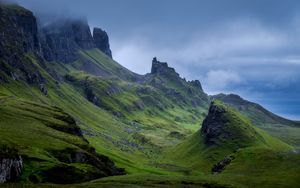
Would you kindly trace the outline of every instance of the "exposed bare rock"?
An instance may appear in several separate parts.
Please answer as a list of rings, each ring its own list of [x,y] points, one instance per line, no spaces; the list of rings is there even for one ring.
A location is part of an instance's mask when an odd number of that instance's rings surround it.
[[[93,37],[95,46],[108,56],[112,58],[112,54],[109,43],[109,38],[106,32],[100,28],[94,28],[93,31]]]
[[[227,166],[231,163],[232,160],[234,160],[234,156],[230,155],[231,156],[227,156],[222,160],[217,163],[213,166],[212,171],[214,173],[218,173],[222,172],[225,168]]]
[[[23,162],[21,156],[16,157],[18,158],[0,158],[0,183],[8,182],[9,181],[13,181],[17,179],[21,174],[22,169],[23,165]]]

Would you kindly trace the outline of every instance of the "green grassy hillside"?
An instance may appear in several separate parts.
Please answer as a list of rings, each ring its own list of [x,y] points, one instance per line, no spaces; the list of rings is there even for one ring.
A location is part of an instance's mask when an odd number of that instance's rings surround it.
[[[98,153],[106,155],[116,163],[118,167],[125,168],[127,173],[133,173],[148,172],[158,174],[167,174],[170,172],[164,168],[157,168],[157,162],[159,158],[162,158],[161,153],[166,147],[172,146],[180,142],[186,137],[198,129],[199,124],[205,116],[206,106],[199,105],[195,107],[190,108],[188,104],[184,106],[173,104],[171,100],[164,96],[162,91],[150,85],[127,81],[116,77],[110,78],[104,78],[100,76],[95,76],[85,72],[75,70],[72,64],[49,63],[40,62],[31,54],[26,55],[32,65],[39,71],[41,76],[47,80],[43,87],[47,89],[47,96],[41,90],[38,84],[29,84],[25,81],[16,81],[8,77],[8,82],[1,84],[1,95],[29,100],[39,104],[54,106],[61,108],[75,119],[77,124],[81,129],[84,136],[96,150]],[[89,97],[87,91],[89,91],[102,102],[94,104]],[[103,63],[109,63],[112,61],[104,57],[102,58],[107,61]],[[105,56],[102,52],[97,55]]]
[[[153,59],[151,72],[145,75],[138,75],[128,70],[97,49],[90,45],[90,41],[79,38],[89,39],[88,32],[76,33],[76,41],[72,41],[72,36],[54,35],[53,44],[57,49],[48,44],[49,56],[59,50],[59,59],[65,59],[64,63],[55,61],[47,62],[45,51],[39,45],[46,45],[45,41],[39,41],[36,20],[31,12],[17,6],[0,5],[1,24],[0,61],[0,161],[22,157],[24,164],[21,175],[15,182],[2,185],[6,187],[96,187],[102,186],[115,187],[123,186],[132,187],[146,186],[167,187],[258,187],[293,187],[298,185],[299,164],[300,158],[298,145],[299,137],[297,123],[280,118],[258,106],[242,100],[227,101],[221,98],[226,104],[215,100],[209,107],[210,97],[203,91],[199,81],[187,81],[180,77],[178,73],[166,63]],[[60,40],[66,42],[66,50],[60,44]],[[124,174],[123,176],[102,177]],[[74,62],[68,61],[78,56]],[[236,104],[231,108],[227,104]],[[75,26],[81,27],[78,21]],[[243,113],[241,115],[234,107]]]
[[[279,138],[285,142],[295,146],[300,146],[300,126],[299,122],[292,121],[281,117],[267,110],[260,105],[252,102],[247,101],[236,95],[232,94],[226,95],[221,94],[212,96],[213,99],[218,99],[229,105],[237,110],[247,117],[258,127],[264,130],[273,136]]]
[[[224,133],[233,130],[236,137],[232,140],[219,140],[220,146],[206,147],[200,131],[196,131],[200,128],[199,122],[203,121],[208,107],[200,105],[193,106],[187,99],[186,104],[181,102],[174,103],[171,98],[164,95],[162,87],[145,83],[133,82],[115,77],[109,78],[92,75],[86,72],[76,70],[72,65],[48,63],[44,68],[30,53],[27,57],[30,61],[39,71],[42,77],[47,78],[47,83],[43,86],[47,87],[47,96],[42,92],[37,84],[29,84],[24,81],[14,81],[8,77],[8,82],[1,84],[1,95],[6,98],[19,98],[39,105],[56,106],[72,116],[82,131],[84,138],[88,140],[91,146],[96,148],[97,153],[105,155],[114,161],[118,167],[125,168],[126,173],[130,174],[125,184],[132,184],[135,180],[137,185],[144,184],[149,174],[164,175],[148,178],[149,184],[161,184],[159,182],[182,185],[182,181],[177,181],[177,176],[192,184],[199,185],[203,182],[209,182],[209,184],[223,184],[229,185],[233,184],[222,179],[214,180],[209,175],[213,165],[232,153],[241,145],[252,146],[258,146],[269,151],[268,147],[275,148],[290,148],[289,146],[274,138],[252,125],[249,120],[228,107],[229,111],[227,119],[233,122]],[[116,177],[111,179],[98,181],[94,185],[109,184],[117,184],[123,180]],[[45,137],[41,140],[38,136],[37,142],[46,144],[52,141],[52,137]],[[40,180],[44,177],[38,173],[40,167],[32,166],[33,172]],[[182,92],[181,96],[191,99],[178,85],[178,92]],[[241,185],[253,177],[248,176],[241,180]],[[32,181],[25,172],[23,181]],[[24,147],[24,143],[15,139],[16,143]],[[41,151],[48,150],[39,146],[35,146]],[[176,89],[176,84],[165,88]],[[252,138],[254,135],[254,140],[244,140],[240,138]],[[3,137],[8,137],[9,132],[5,135],[1,133]],[[93,101],[94,97],[98,98],[98,102]],[[16,109],[21,104],[15,103]],[[174,147],[171,152],[165,152]],[[12,120],[15,115],[10,114]],[[226,171],[220,175],[222,178]],[[188,82],[185,87],[190,87]],[[22,117],[23,113],[16,116]],[[88,94],[93,95],[91,99]],[[57,77],[62,78],[57,81]],[[28,153],[33,153],[30,149]],[[167,79],[162,77],[158,79]],[[240,149],[238,153],[244,150]]]
[[[174,159],[180,159],[179,162],[183,162],[184,165],[188,165],[194,168],[210,171],[213,164],[221,160],[228,155],[230,155],[246,147],[256,147],[271,148],[281,150],[291,150],[291,147],[279,140],[272,137],[268,134],[255,126],[245,117],[232,108],[225,105],[219,101],[214,101],[211,106],[208,115],[204,121],[200,130],[180,144],[174,148],[170,155],[174,157]]]
[[[24,163],[23,173],[19,180],[24,181],[40,182],[49,181],[58,183],[78,182],[85,181],[113,174],[119,172],[114,166],[106,162],[108,160],[103,156],[97,155],[94,150],[84,138],[79,127],[76,124],[75,120],[69,115],[59,108],[16,98],[11,96],[0,96],[0,107],[0,139],[1,155],[9,155],[13,153],[22,156]],[[64,176],[63,179],[59,176]]]
[[[300,158],[297,150],[292,147],[273,137],[264,131],[256,127],[245,117],[232,108],[225,105],[219,101],[214,101],[211,106],[208,115],[204,121],[201,129],[196,133],[174,148],[169,151],[168,154],[175,164],[193,169],[195,173],[209,174],[217,164],[221,161],[226,164],[222,168],[221,173],[215,174],[215,178],[221,181],[228,180],[239,186],[260,186],[273,187],[289,186],[294,187],[297,185],[299,168],[297,167]],[[282,180],[275,184],[276,178],[281,178]],[[229,158],[229,163],[223,162]],[[240,183],[243,185],[238,185]]]

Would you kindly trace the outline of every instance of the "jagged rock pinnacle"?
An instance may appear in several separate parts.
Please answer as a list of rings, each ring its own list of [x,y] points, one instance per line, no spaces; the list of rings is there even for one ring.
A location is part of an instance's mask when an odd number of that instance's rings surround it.
[[[175,72],[175,69],[168,66],[168,65],[166,62],[162,62],[158,61],[156,57],[154,57],[152,61],[151,75],[152,74],[167,75],[174,74],[179,77],[179,74]]]
[[[109,43],[109,38],[106,32],[103,30],[99,28],[94,28],[93,31],[93,37],[95,46],[107,55],[112,58],[112,54]]]

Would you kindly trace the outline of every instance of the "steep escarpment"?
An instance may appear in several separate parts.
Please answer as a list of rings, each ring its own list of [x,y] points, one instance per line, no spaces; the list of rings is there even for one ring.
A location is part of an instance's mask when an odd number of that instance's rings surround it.
[[[12,5],[0,4],[0,17],[1,15],[0,24],[0,28],[1,32],[0,39],[0,45],[1,49],[0,53],[2,58],[3,57],[9,60],[14,60],[8,58],[12,56],[16,53],[21,52],[39,51],[40,45],[39,47],[37,24],[36,19],[31,11],[25,9],[16,5]]]
[[[33,15],[33,13],[23,8],[16,5],[12,5],[0,4],[0,60],[0,82],[7,82],[9,78],[16,80],[25,80],[29,82],[41,82],[43,79],[40,74],[36,67],[25,57],[24,53],[33,53],[40,54],[40,45],[38,35],[36,19]]]
[[[99,28],[94,28],[92,36],[89,26],[86,19],[66,19],[64,20],[60,20],[53,23],[47,24],[46,26],[42,26],[41,31],[41,37],[42,49],[44,56],[47,61],[55,61],[67,63],[73,62],[79,58],[78,50],[87,50],[97,48],[105,54],[111,58],[112,58],[112,54],[110,49],[108,36],[106,32]]]
[[[47,61],[55,61],[67,63],[75,61],[78,57],[78,50],[83,49],[90,49],[95,47],[93,41],[87,21],[83,20],[64,20],[57,22],[53,23],[46,26],[41,29],[41,34],[42,44],[44,56]]]
[[[109,38],[106,32],[100,28],[94,28],[93,31],[93,38],[95,46],[108,56],[112,58],[112,54],[109,43]]]
[[[98,28],[94,28],[94,35],[91,34],[89,25],[85,19],[65,19],[41,25],[37,24],[36,18],[31,11],[17,5],[11,4],[0,4],[0,13],[1,17],[0,24],[0,34],[0,54],[3,60],[15,65],[22,64],[17,62],[23,61],[22,54],[29,53],[29,52],[37,54],[41,57],[48,61],[55,61],[69,63],[78,59],[78,51],[90,49],[97,48],[110,57],[112,57],[110,48],[109,47],[109,40],[106,32]]]

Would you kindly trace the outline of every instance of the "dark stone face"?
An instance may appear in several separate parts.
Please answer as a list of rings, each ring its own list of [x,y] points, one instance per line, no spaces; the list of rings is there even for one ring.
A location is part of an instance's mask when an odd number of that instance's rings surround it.
[[[90,32],[89,26],[85,20],[63,20],[65,21],[60,21],[49,25],[43,28],[41,32],[41,41],[43,49],[44,57],[47,61],[58,61],[68,63],[76,60],[78,57],[77,51],[80,49],[90,49],[95,47],[92,36]]]
[[[202,125],[201,132],[204,136],[205,142],[207,145],[211,145],[215,144],[215,140],[222,134],[223,130],[223,128],[226,122],[225,121],[223,118],[223,114],[226,112],[225,110],[214,105],[211,105],[207,116],[204,120]]]
[[[95,48],[97,48],[110,57],[113,57],[110,49],[109,40],[108,36],[106,32],[99,28],[94,28],[92,37],[89,26],[86,20],[67,20],[61,21],[61,20],[43,28],[41,32],[41,40],[43,49],[43,53],[46,60],[51,61],[58,61],[68,63],[74,61],[78,58],[77,52],[81,49],[85,50]]]
[[[194,80],[190,81],[191,84],[192,85],[197,88],[201,90],[202,91],[203,91],[202,86],[199,80]]]
[[[106,32],[103,30],[99,28],[94,28],[93,33],[93,37],[95,46],[107,55],[112,58],[112,54],[110,48],[109,42],[109,38]]]
[[[152,61],[151,75],[152,74],[169,75],[169,76],[174,75],[178,77],[179,77],[178,73],[176,73],[174,68],[169,67],[167,63],[166,62],[162,62],[158,61],[156,57],[154,57]]]
[[[230,164],[232,160],[234,160],[235,157],[233,156],[226,156],[224,159],[215,164],[214,165],[212,169],[212,173],[219,173],[223,171],[226,167],[226,166]]]
[[[34,51],[39,51],[39,46],[36,19],[31,12],[20,7],[18,11],[15,10],[14,7],[6,5],[1,5],[0,8],[0,23],[0,57],[8,59],[11,54],[18,52],[22,53]]]
[[[25,54],[30,52],[37,55],[41,55],[41,50],[39,41],[38,36],[38,32],[36,19],[31,12],[23,8],[16,5],[10,5],[0,4],[0,58],[1,56],[0,65],[0,70],[10,77],[15,80],[23,80],[33,84],[43,82],[43,79],[41,75],[38,71],[36,67],[32,66],[31,61],[25,57]]]
[[[99,28],[95,28],[93,32],[93,36],[91,35],[90,28],[86,20],[82,19],[68,19],[60,20],[39,28],[35,17],[33,13],[17,5],[2,5],[1,3],[0,8],[0,33],[0,57],[5,61],[11,63],[15,69],[18,63],[24,61],[22,55],[29,52],[36,54],[48,61],[57,61],[67,63],[73,62],[78,59],[78,50],[86,50],[94,48],[98,48],[111,58],[112,55],[109,44],[109,39],[107,33]]]

